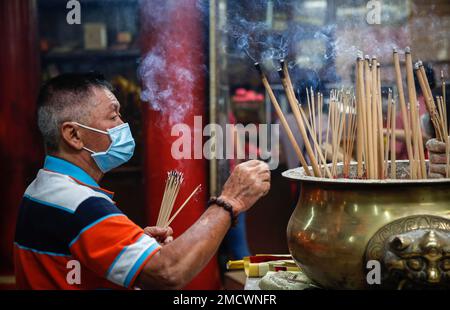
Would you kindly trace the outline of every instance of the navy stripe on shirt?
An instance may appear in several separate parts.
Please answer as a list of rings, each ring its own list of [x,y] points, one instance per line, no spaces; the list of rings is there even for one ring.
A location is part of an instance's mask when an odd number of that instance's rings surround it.
[[[82,202],[78,207],[75,212],[76,219],[79,224],[80,230],[96,221],[101,218],[108,215],[115,214],[123,214],[114,204],[107,200],[103,198],[95,197],[90,197]]]

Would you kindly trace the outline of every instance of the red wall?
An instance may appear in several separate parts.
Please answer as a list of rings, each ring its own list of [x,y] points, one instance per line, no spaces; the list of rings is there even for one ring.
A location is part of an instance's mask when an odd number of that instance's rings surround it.
[[[0,207],[0,272],[4,274],[13,273],[12,256],[12,249],[17,213],[21,198],[27,185],[33,178],[40,164],[43,152],[38,134],[35,115],[36,109],[35,103],[39,85],[39,53],[37,35],[38,30],[36,11],[36,1],[26,0],[7,1],[0,1],[0,37],[2,41],[0,52],[0,153],[1,173],[0,196],[2,200]]]

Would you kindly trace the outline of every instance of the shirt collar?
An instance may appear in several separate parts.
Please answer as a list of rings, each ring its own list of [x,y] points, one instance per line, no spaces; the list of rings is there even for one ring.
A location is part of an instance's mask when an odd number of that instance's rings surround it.
[[[100,187],[94,179],[82,169],[74,164],[70,162],[60,158],[48,155],[47,155],[45,159],[44,165],[44,169],[54,172],[66,175],[70,177],[80,184],[91,188],[94,190],[105,194],[112,199],[114,194],[114,193]]]

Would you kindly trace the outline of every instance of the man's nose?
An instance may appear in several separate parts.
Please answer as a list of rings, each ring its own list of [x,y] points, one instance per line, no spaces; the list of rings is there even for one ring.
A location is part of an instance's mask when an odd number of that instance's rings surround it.
[[[117,120],[118,120],[117,125],[120,125],[125,123],[125,121],[121,118],[123,117],[118,117]]]

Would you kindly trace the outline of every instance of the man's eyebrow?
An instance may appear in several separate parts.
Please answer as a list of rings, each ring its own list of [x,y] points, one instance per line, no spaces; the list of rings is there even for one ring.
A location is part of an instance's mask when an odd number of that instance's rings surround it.
[[[111,103],[111,105],[114,109],[118,108],[116,109],[120,109],[120,104],[117,100],[113,100]]]

